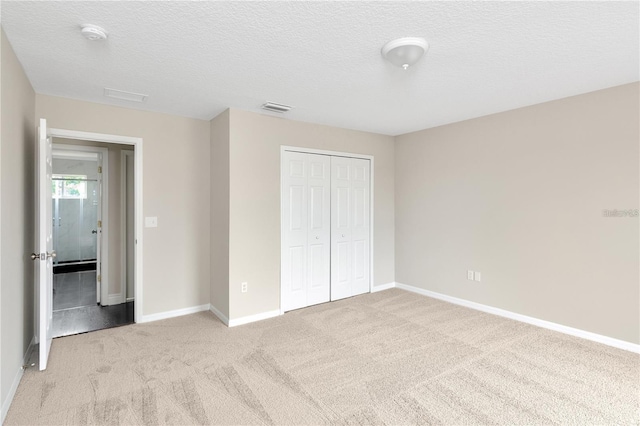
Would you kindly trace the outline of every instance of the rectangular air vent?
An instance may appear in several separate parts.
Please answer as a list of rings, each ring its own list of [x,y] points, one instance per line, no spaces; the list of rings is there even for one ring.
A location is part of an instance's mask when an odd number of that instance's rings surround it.
[[[282,113],[287,112],[292,109],[292,107],[287,105],[279,104],[271,102],[267,102],[260,107],[263,109],[269,111],[278,113]]]
[[[143,102],[147,99],[148,95],[130,92],[115,89],[105,88],[104,91],[104,95],[107,97],[134,102]]]

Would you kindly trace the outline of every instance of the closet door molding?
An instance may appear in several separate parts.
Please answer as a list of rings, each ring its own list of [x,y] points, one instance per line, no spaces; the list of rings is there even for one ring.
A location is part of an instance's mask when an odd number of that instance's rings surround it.
[[[285,174],[284,171],[284,163],[285,152],[290,152],[304,154],[316,154],[331,157],[343,157],[347,158],[369,160],[369,238],[368,257],[367,261],[368,267],[369,286],[367,292],[371,292],[373,287],[374,279],[374,263],[373,259],[374,249],[374,194],[375,190],[374,171],[374,157],[369,155],[357,154],[344,152],[289,146],[281,146],[280,154],[281,168],[280,183],[281,215],[281,256],[286,256],[285,253],[287,247],[286,222],[288,218],[285,213],[285,201],[288,194],[284,193]],[[285,294],[284,290],[285,280],[285,275],[283,258],[281,257],[280,296],[280,308],[281,314],[289,310],[287,307],[288,301],[285,301]]]

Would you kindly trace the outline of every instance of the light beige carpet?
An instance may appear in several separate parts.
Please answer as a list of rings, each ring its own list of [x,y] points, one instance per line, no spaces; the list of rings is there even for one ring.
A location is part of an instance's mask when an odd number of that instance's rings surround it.
[[[291,312],[278,318],[229,329],[208,312],[158,322],[123,327],[53,340],[49,368],[44,372],[26,371],[7,417],[6,425],[23,424],[356,424],[607,424],[630,425],[639,423],[640,359],[638,355],[394,289]]]

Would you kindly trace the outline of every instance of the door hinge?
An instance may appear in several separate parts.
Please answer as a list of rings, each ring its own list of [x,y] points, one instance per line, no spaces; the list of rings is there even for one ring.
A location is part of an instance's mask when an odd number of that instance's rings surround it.
[[[98,173],[102,173],[102,166],[98,166]]]
[[[97,282],[101,282],[101,275],[97,275]]]
[[[100,219],[97,224],[97,225],[100,229],[102,226],[102,222]]]

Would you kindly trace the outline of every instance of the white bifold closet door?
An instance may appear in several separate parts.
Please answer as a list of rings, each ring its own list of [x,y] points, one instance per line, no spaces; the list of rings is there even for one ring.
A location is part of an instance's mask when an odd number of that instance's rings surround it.
[[[284,151],[282,159],[282,216],[283,236],[281,268],[282,292],[282,310],[287,311],[330,301],[330,235],[331,231],[330,220],[331,162],[330,156]]]
[[[331,300],[337,300],[352,296],[369,292],[370,288],[370,160],[341,157],[331,157]]]

